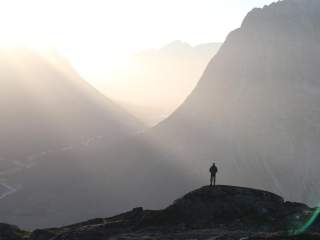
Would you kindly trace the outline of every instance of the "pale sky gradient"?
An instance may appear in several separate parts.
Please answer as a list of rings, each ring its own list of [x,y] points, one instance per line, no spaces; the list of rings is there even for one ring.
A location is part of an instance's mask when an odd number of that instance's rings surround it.
[[[9,45],[25,43],[39,48],[49,46],[53,46],[67,56],[76,67],[88,80],[92,79],[101,78],[101,73],[105,72],[125,56],[138,51],[149,48],[158,48],[174,40],[182,40],[194,44],[209,42],[222,42],[228,33],[239,26],[243,18],[250,9],[271,3],[273,0],[53,0],[0,0],[0,44]]]

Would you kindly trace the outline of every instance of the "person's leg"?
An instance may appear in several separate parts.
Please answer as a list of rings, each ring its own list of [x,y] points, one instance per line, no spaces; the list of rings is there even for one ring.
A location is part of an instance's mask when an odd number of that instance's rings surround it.
[[[212,186],[213,179],[213,175],[211,173],[210,180],[210,186]]]
[[[216,184],[216,175],[214,175],[214,187]]]

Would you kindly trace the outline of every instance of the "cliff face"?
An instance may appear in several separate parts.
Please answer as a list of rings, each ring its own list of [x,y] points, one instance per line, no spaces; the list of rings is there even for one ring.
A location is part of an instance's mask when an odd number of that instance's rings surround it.
[[[183,105],[169,119],[158,126],[157,133],[170,139],[167,145],[172,147],[192,169],[203,169],[213,160],[217,161],[223,172],[221,176],[224,183],[235,183],[272,190],[282,194],[289,199],[315,203],[319,194],[316,187],[320,181],[316,169],[319,169],[320,141],[320,67],[320,2],[312,0],[285,0],[250,12],[244,20],[241,27],[230,34],[220,50],[208,66],[195,90]],[[197,173],[204,174],[204,170]]]

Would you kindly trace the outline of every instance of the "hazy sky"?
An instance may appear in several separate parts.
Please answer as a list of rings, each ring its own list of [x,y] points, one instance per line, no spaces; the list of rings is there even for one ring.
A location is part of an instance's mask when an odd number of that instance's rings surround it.
[[[5,45],[10,45],[18,43],[25,43],[39,48],[51,45],[58,49],[69,58],[79,71],[88,79],[94,79],[101,78],[101,73],[106,72],[108,68],[112,68],[112,64],[122,61],[123,56],[148,48],[158,48],[174,40],[182,40],[194,44],[209,42],[221,42],[231,30],[237,28],[248,11],[254,7],[260,7],[274,1],[270,0],[27,0],[0,0],[0,44]]]

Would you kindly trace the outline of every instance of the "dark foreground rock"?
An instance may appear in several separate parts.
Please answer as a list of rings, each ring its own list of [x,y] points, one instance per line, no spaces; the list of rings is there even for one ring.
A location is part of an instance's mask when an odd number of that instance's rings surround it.
[[[222,240],[233,239],[252,240],[265,239],[282,240],[286,239],[305,240],[320,239],[320,225],[317,219],[318,209],[309,207],[303,204],[287,202],[279,196],[269,192],[241,187],[223,186],[210,187],[206,186],[189,193],[177,200],[170,206],[162,210],[145,210],[141,208],[136,208],[131,211],[113,217],[102,219],[95,219],[85,222],[59,228],[37,230],[31,233],[25,232],[14,226],[0,224],[0,240],[88,240],[123,239],[175,239]]]
[[[30,233],[26,231],[21,230],[16,226],[10,225],[8,224],[0,223],[0,240],[20,240],[29,239],[30,235]]]

